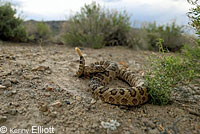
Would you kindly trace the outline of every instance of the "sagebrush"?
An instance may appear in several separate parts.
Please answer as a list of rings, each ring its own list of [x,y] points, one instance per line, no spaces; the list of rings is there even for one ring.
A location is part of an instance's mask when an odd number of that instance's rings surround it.
[[[122,45],[127,44],[127,37],[130,30],[131,29],[130,24],[129,17],[126,12],[120,13],[116,11],[111,11],[103,9],[100,5],[93,2],[92,4],[86,5],[85,6],[81,8],[81,12],[76,14],[69,19],[68,23],[68,27],[66,27],[66,31],[63,37],[64,41],[68,44],[74,46],[83,46],[95,48],[100,48],[104,46],[118,45]]]
[[[163,39],[163,43],[162,44],[164,48],[170,51],[174,51],[172,52],[178,51],[183,47],[186,42],[186,41],[183,35],[184,31],[183,28],[184,28],[183,24],[182,26],[177,25],[176,22],[172,22],[171,24],[161,25],[157,26],[156,22],[152,23],[150,23],[145,27],[144,28],[147,32],[147,39],[149,46],[150,44],[149,49],[152,50],[156,50],[160,49],[156,46],[157,39],[159,38]]]
[[[163,47],[162,45],[162,41],[161,39],[156,43],[159,47],[160,54],[156,56],[155,55],[150,58],[150,66],[147,67],[148,70],[145,76],[149,90],[149,92],[153,104],[165,105],[170,103],[171,101],[171,92],[177,87],[182,85],[186,85],[200,78],[200,46],[198,45],[195,46],[191,48],[191,47],[186,45],[182,48],[182,52],[179,54],[175,54],[168,56],[166,56],[166,51]]]
[[[49,26],[49,25],[43,22],[30,21],[28,22],[27,22],[24,24],[26,28],[27,32],[29,36],[29,41],[34,42],[40,42],[49,41],[51,39],[52,31]]]

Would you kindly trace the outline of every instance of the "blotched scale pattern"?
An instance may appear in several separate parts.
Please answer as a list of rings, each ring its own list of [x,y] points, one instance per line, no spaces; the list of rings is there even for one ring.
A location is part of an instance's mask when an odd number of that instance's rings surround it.
[[[80,49],[76,48],[76,50],[80,57],[80,62],[78,71],[76,72],[76,76],[81,77],[81,76],[86,77],[91,79],[88,84],[91,90],[94,94],[97,97],[103,101],[107,103],[118,105],[133,106],[139,105],[144,103],[148,101],[149,97],[149,95],[147,89],[145,85],[145,81],[143,80],[141,76],[140,76],[134,72],[129,71],[124,68],[119,68],[117,64],[111,61],[101,61],[93,63],[87,66],[85,64],[85,60],[81,53]],[[116,78],[120,79],[126,82],[131,86],[127,88],[110,88],[106,86],[111,80],[115,79]]]

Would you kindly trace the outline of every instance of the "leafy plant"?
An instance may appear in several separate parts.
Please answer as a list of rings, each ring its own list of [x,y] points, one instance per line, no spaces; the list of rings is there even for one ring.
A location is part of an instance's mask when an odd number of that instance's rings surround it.
[[[29,41],[31,41],[40,42],[40,43],[44,41],[48,41],[51,37],[52,31],[49,26],[49,25],[43,22],[28,22],[24,24],[26,25],[25,26],[27,30],[29,37]]]
[[[197,38],[196,43],[194,46],[188,45],[183,45],[185,46],[181,49],[181,53],[175,56],[171,55],[172,56],[166,56],[162,45],[162,40],[160,39],[157,43],[160,49],[160,54],[161,56],[151,58],[150,61],[151,63],[150,68],[147,72],[146,76],[145,76],[149,89],[149,93],[151,97],[154,104],[157,104],[164,105],[169,103],[171,99],[171,92],[175,87],[183,85],[186,85],[190,83],[200,79],[200,40],[198,39]],[[192,26],[194,27],[197,32],[198,35],[200,35],[200,17],[199,19],[200,13],[200,7],[197,3],[197,0],[193,1],[192,0],[188,0],[191,4],[196,5],[196,7],[191,9],[189,13],[189,17],[190,17],[192,22]]]
[[[200,5],[198,4],[198,0],[187,0],[190,4],[195,6],[193,9],[192,7],[188,13],[188,17],[190,18],[191,22],[190,24],[195,28],[196,32],[198,35],[199,37],[200,33]]]
[[[42,22],[40,22],[36,24],[36,34],[35,38],[37,35],[37,39],[40,40],[48,40],[49,39],[51,34],[51,30],[48,25]]]
[[[167,56],[165,54],[165,50],[162,45],[162,41],[163,40],[159,39],[156,45],[159,46],[160,56],[152,57],[150,59],[151,65],[150,63],[150,68],[147,72],[146,76],[145,77],[149,89],[149,93],[152,99],[152,103],[154,104],[165,105],[170,103],[171,99],[171,91],[176,87],[181,85],[179,84],[187,84],[194,80],[194,79],[199,77],[199,67],[200,63],[194,62],[195,57],[199,58],[199,55],[200,49],[194,51],[193,49],[188,49],[184,48],[185,52],[184,51],[185,56],[182,55],[182,54],[174,56],[173,55]]]
[[[21,18],[17,17],[16,16],[16,9],[14,9],[10,3],[6,2],[4,2],[0,1],[0,33],[0,38],[1,40],[10,41],[26,41],[27,39],[27,34],[26,30],[22,25],[23,20]]]
[[[113,11],[105,10],[99,5],[94,2],[81,8],[81,12],[76,14],[69,19],[68,26],[66,27],[66,31],[63,37],[64,41],[68,44],[75,46],[79,45],[80,46],[88,46],[94,48],[100,48],[104,46],[117,45],[123,45],[127,43],[127,33],[129,32],[130,28],[129,17],[126,12],[120,13],[116,12],[118,11]]]
[[[158,50],[158,46],[157,48],[156,43],[158,38],[162,38],[163,39],[163,43],[162,44],[164,48],[169,50],[170,51],[178,51],[183,46],[186,41],[182,35],[183,31],[183,26],[180,26],[178,25],[174,22],[170,24],[157,26],[156,23],[156,22],[152,23],[149,23],[145,28],[145,29],[147,32],[147,38],[148,42],[150,45],[152,50]]]

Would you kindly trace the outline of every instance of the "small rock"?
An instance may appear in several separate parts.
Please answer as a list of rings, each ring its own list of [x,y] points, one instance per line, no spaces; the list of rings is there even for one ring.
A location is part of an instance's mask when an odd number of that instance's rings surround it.
[[[95,98],[94,100],[93,98],[90,103],[93,104],[97,103],[96,102]]]
[[[194,99],[199,100],[200,99],[200,95],[194,95],[194,97],[193,95]]]
[[[22,107],[20,108],[18,108],[18,112],[19,114],[23,114],[26,110],[26,108]]]
[[[10,81],[14,84],[15,84],[19,83],[17,79],[13,79]]]
[[[52,73],[51,70],[47,70],[47,72],[46,70],[47,74],[51,74]]]
[[[81,97],[79,96],[75,96],[75,98],[77,101],[81,101]]]
[[[46,84],[45,87],[45,89],[49,91],[53,91],[54,90],[53,86],[52,86],[48,84]]]
[[[50,119],[52,118],[49,117],[45,118],[43,123],[46,124],[50,122],[52,120]]]
[[[87,122],[83,122],[82,124],[83,128],[87,128],[89,125],[89,123]]]
[[[148,132],[148,134],[159,134],[161,133],[157,130],[159,129],[150,129]]]
[[[43,96],[49,97],[52,95],[48,92],[47,92],[43,94],[45,95]]]
[[[18,91],[14,90],[10,92],[13,94],[16,94],[17,92]]]
[[[49,69],[49,67],[43,66],[38,66],[40,67],[33,68],[32,71],[44,71],[48,69]]]
[[[49,112],[47,111],[42,113],[44,114],[42,115],[48,116]]]
[[[193,130],[193,134],[198,134],[198,131],[197,130]]]
[[[61,107],[61,102],[59,100],[55,101],[55,102],[50,105],[52,106],[56,106],[57,108]]]
[[[33,79],[40,79],[40,77],[38,76],[34,76]],[[38,82],[39,80],[36,82],[40,83],[42,82]]]
[[[16,115],[18,111],[15,109],[11,109],[11,111],[10,109],[8,113],[12,115]]]
[[[34,93],[30,93],[30,98],[34,98],[35,96],[35,94]]]
[[[49,91],[53,91],[54,90],[53,87],[48,86],[45,88]]]
[[[13,95],[11,91],[4,91],[4,96],[5,94],[8,98],[9,97]]]
[[[6,87],[7,86],[0,85],[0,89],[5,89]]]
[[[17,102],[13,102],[15,103],[10,104],[16,107],[19,107],[21,105]]]
[[[26,74],[24,75],[24,79],[29,80],[31,80],[31,76]]]
[[[66,101],[64,102],[68,105],[70,105],[70,101]]]
[[[5,116],[0,115],[0,123],[3,123],[7,121],[7,117]]]
[[[94,123],[93,123],[92,127],[95,128],[97,128],[99,125],[100,124]]]
[[[56,118],[57,116],[57,112],[53,112],[49,115],[53,118]]]
[[[49,109],[48,108],[46,104],[44,104],[40,107],[40,111],[45,112]]]
[[[142,119],[142,120],[144,124],[148,127],[151,127],[153,129],[157,126],[151,121],[145,118]]]
[[[45,90],[45,88],[41,86],[37,86],[39,87],[36,89],[41,90]]]
[[[194,90],[196,90],[196,91],[200,89],[200,87],[196,86],[195,85]]]
[[[10,87],[12,86],[12,84],[10,80],[6,80],[3,82],[3,86]]]

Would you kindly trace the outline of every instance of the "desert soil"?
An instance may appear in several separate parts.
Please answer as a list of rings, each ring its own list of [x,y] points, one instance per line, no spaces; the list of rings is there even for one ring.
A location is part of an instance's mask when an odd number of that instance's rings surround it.
[[[56,134],[146,134],[200,134],[200,90],[199,85],[192,85],[178,88],[173,94],[173,100],[172,104],[165,106],[160,106],[149,103],[136,107],[128,108],[107,104],[95,99],[88,88],[88,79],[73,77],[78,68],[79,62],[79,58],[72,47],[61,45],[51,45],[23,44],[1,43],[0,48],[0,131],[2,126],[6,126],[8,133],[14,132],[25,133],[24,129],[31,131],[33,126],[40,126],[44,128],[53,127]],[[131,70],[141,72],[145,71],[143,66],[148,63],[148,57],[153,52],[143,51],[136,51],[121,47],[108,47],[101,49],[82,48],[87,64],[101,60],[111,60],[117,62],[125,62]],[[115,80],[108,86],[129,86],[118,80]],[[50,134],[50,129],[48,129]]]

